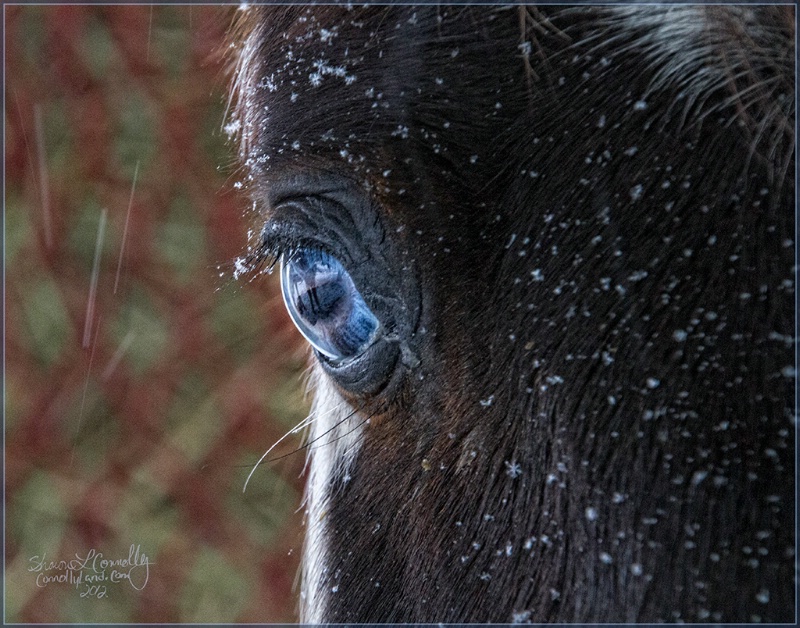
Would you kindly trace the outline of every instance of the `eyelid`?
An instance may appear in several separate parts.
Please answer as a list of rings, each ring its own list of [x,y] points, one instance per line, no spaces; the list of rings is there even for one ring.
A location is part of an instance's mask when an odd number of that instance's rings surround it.
[[[351,261],[351,257],[345,250],[333,245],[330,240],[321,238],[318,233],[310,231],[306,225],[299,224],[293,221],[275,219],[267,221],[262,229],[261,240],[259,246],[260,256],[270,259],[273,265],[277,263],[282,256],[290,257],[299,249],[315,249],[326,253],[346,263]]]
[[[262,229],[259,249],[273,258],[282,254],[289,254],[300,248],[314,248],[325,252],[338,259],[347,266],[353,262],[354,258],[360,258],[363,237],[349,209],[341,198],[332,198],[326,195],[298,194],[291,195],[285,194],[280,201],[271,206],[270,216]]]
[[[277,177],[270,184],[268,192],[268,202],[270,207],[276,208],[288,202],[311,197],[325,197],[332,198],[346,191],[354,185],[353,181],[342,179],[340,175],[335,176],[320,172],[304,171]]]

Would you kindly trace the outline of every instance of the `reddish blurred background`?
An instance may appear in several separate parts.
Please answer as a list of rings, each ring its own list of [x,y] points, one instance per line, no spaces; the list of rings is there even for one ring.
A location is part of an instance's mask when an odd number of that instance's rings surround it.
[[[282,460],[260,465],[244,493],[244,480],[259,456],[306,415],[300,382],[306,354],[285,314],[273,276],[233,282],[230,263],[245,247],[247,230],[256,224],[244,212],[249,203],[235,192],[234,152],[223,132],[226,98],[224,37],[236,9],[210,6],[5,6],[6,44],[5,158],[6,294],[6,521],[6,622],[282,622],[295,620],[294,580],[302,538],[300,503],[304,455],[296,438],[272,453]],[[129,571],[133,581],[96,581],[97,589],[58,581],[70,569],[57,562],[99,553],[109,560],[127,559],[132,545],[149,558],[149,576],[142,587],[142,567]]]

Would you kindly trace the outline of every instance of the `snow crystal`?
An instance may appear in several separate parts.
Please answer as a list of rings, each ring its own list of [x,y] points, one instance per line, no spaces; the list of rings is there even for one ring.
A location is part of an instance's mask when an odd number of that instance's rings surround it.
[[[530,623],[531,611],[527,610],[523,611],[514,611],[512,615],[512,624],[519,624]]]
[[[234,280],[238,280],[239,276],[243,274],[247,271],[247,265],[244,258],[238,257],[234,262]]]
[[[629,195],[632,201],[638,201],[641,197],[643,193],[643,187],[641,184],[637,184],[629,190]]]
[[[520,464],[513,460],[511,461],[505,461],[504,463],[506,467],[506,473],[510,478],[515,479],[521,475],[522,469]]]

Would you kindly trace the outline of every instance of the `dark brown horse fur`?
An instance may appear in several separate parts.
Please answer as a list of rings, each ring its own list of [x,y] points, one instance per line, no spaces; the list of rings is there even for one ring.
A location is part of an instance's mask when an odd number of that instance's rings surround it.
[[[794,7],[617,6],[570,7],[428,6],[391,7],[255,7],[244,10],[235,34],[234,129],[240,138],[244,181],[262,218],[247,263],[305,248],[323,249],[341,261],[382,326],[380,336],[363,355],[341,364],[315,356],[316,395],[309,437],[311,455],[301,609],[303,620],[339,622],[792,622],[795,610],[795,414]]]

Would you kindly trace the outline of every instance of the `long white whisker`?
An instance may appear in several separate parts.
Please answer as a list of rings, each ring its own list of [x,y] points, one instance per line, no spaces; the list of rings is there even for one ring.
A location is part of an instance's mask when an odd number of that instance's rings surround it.
[[[258,467],[275,448],[288,437],[307,427],[324,416],[315,416],[316,411],[312,411],[305,419],[292,428],[265,451],[255,464],[248,475],[244,483],[243,492],[244,493],[250,480]],[[327,413],[338,411],[341,406],[346,404],[344,402],[335,407],[327,409]]]

